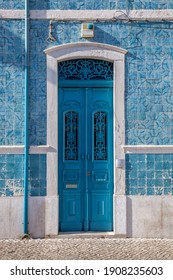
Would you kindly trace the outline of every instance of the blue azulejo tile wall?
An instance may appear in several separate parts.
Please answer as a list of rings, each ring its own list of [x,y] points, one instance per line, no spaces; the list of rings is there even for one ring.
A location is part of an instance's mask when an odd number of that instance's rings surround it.
[[[53,22],[53,30],[52,34],[56,40],[53,44],[47,40],[49,21],[43,20],[37,21],[31,21],[30,40],[31,45],[30,56],[30,144],[35,145],[46,144],[46,59],[43,51],[48,47],[61,44],[84,41],[93,41],[101,43],[108,43],[128,50],[126,57],[126,90],[125,95],[126,117],[126,144],[134,145],[145,144],[163,145],[168,144],[173,144],[173,99],[172,95],[173,79],[173,49],[172,45],[173,37],[173,24],[169,23],[127,22],[128,23],[118,22],[95,22],[95,37],[90,40],[83,39],[80,35],[81,26],[81,22]]]
[[[127,154],[126,157],[126,194],[129,195],[173,195],[173,154]]]
[[[23,171],[24,165],[24,155],[0,155],[0,197],[5,196],[19,196],[23,195],[23,179],[24,169]],[[30,155],[29,164],[29,196],[46,196],[46,155]]]
[[[172,1],[168,0],[142,0],[144,1],[138,0],[84,0],[44,0],[40,1],[36,0],[30,0],[30,8],[33,9],[40,9],[38,10],[47,9],[65,9],[63,10],[72,9],[76,9],[80,10],[85,9],[91,9],[95,10],[104,9],[172,9],[173,5]],[[3,9],[24,9],[25,0],[0,0],[0,8]]]
[[[25,5],[25,0],[0,0],[0,9],[24,9]]]
[[[173,51],[171,43],[173,39],[173,25],[166,24],[164,25],[158,23],[148,24],[141,24],[134,25],[136,24],[129,25],[129,31],[127,37],[123,38],[123,47],[129,50],[127,57],[126,64],[126,144],[134,145],[145,144],[164,145],[173,143],[173,100],[172,95]],[[127,42],[127,38],[130,40]]]
[[[23,195],[23,156],[21,155],[0,155],[0,196],[16,196]]]
[[[46,57],[44,53],[44,49],[48,48],[48,40],[47,42],[49,21],[43,21],[31,21],[30,26],[30,89],[29,87],[30,95],[29,101],[30,115],[30,145],[46,145],[46,117],[47,107],[46,84]]]
[[[46,99],[46,57],[43,51],[49,47],[68,43],[89,41],[110,44],[127,50],[125,65],[126,73],[125,88],[126,144],[133,145],[148,144],[159,145],[173,145],[173,97],[172,93],[173,83],[173,22],[126,22],[118,21],[102,22],[94,21],[95,36],[91,39],[81,38],[81,22],[66,22],[52,21],[52,35],[55,39],[54,43],[49,40],[49,20],[44,20],[30,20],[30,66],[29,101],[29,111],[30,145],[46,145],[46,114],[47,110]],[[8,20],[0,19],[0,145],[22,145],[24,140],[24,20]],[[127,155],[126,160],[127,171],[126,175],[127,195],[163,195],[172,194],[172,155]],[[105,1],[61,1],[40,1],[30,0],[31,9],[160,9],[173,8],[173,1],[137,1],[113,0]],[[0,196],[10,196],[23,194],[23,155],[0,155]],[[30,155],[30,182],[29,195],[46,195],[46,155]],[[24,1],[0,1],[0,9],[24,9]]]
[[[22,20],[18,21],[14,20],[6,21],[8,20],[0,20],[0,145],[18,145],[23,143],[24,129],[23,130],[24,116],[24,93],[23,95],[24,87],[24,23]]]
[[[46,194],[46,155],[30,155],[30,175],[29,192],[31,196],[45,196]]]

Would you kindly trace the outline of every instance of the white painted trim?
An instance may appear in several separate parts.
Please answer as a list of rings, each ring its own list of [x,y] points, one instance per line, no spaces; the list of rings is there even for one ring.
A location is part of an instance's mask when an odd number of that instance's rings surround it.
[[[0,154],[24,154],[24,145],[19,145],[21,146],[0,146]],[[54,148],[50,146],[46,145],[42,145],[38,146],[30,146],[29,153],[30,154],[43,154],[52,153],[54,152]]]
[[[127,207],[126,205],[127,203],[126,201],[127,199],[125,195],[114,195],[114,230],[115,228],[114,233],[118,235],[126,235],[123,237],[126,237],[127,231],[127,215],[126,211]]]
[[[59,228],[59,212],[57,211],[59,203],[59,198],[56,194],[55,196],[49,196],[45,197],[45,237],[55,236],[58,234]]]
[[[158,20],[173,20],[173,11],[172,9],[168,9],[166,10],[45,10],[37,11],[39,10],[34,10],[30,12],[31,18],[40,19],[53,19],[66,21],[73,20],[78,20],[76,21],[83,20],[81,21],[99,20],[103,21],[108,20],[114,20],[112,21],[119,20],[149,20],[153,21]]]
[[[117,126],[115,126],[115,138],[114,145],[116,148],[116,145],[121,145],[122,149],[121,150],[121,154],[119,154],[119,158],[123,158],[125,153],[126,154],[134,153],[139,154],[145,154],[149,153],[156,154],[166,154],[173,153],[173,145],[123,145],[121,144],[125,141],[124,136],[124,120],[123,107],[121,107],[121,109],[115,102],[114,106],[116,107],[115,112],[114,112],[116,116],[116,122]],[[39,146],[30,146],[29,150],[29,154],[40,154],[57,153],[57,149],[53,146],[47,145],[41,145]],[[16,146],[0,146],[0,154],[24,154],[24,145]],[[121,113],[122,114],[121,119],[123,121],[121,124],[117,121]],[[123,129],[122,130],[121,134],[122,138],[119,138],[120,134],[116,132],[121,129]],[[115,84],[115,88],[117,85],[116,92],[119,92],[118,87],[120,86]],[[120,113],[118,112],[118,108],[120,108]],[[122,96],[118,98],[123,98]],[[115,157],[115,161],[116,159],[118,157]]]
[[[126,54],[128,51],[122,48],[111,45],[101,43],[93,42],[92,41],[92,45],[90,42],[81,42],[77,43],[70,43],[62,45],[54,46],[44,50],[45,54],[49,55],[50,53],[52,57],[56,58],[57,50],[60,52],[61,51],[63,52],[68,46],[69,52],[74,52],[74,47],[75,49],[75,56],[77,51],[80,51],[80,48],[82,48],[86,47],[91,50],[92,50],[93,47],[96,48],[104,50],[104,49],[119,53]],[[122,56],[120,56],[116,55],[116,60],[122,60]],[[64,57],[62,57],[61,60],[64,60]],[[111,60],[112,62],[112,59]]]
[[[114,62],[114,95],[114,145],[115,149],[114,158],[114,173],[115,179],[114,181],[115,189],[114,193],[117,195],[125,195],[126,192],[125,187],[125,164],[123,168],[117,168],[116,165],[116,160],[119,159],[123,160],[125,162],[125,154],[122,148],[123,143],[125,143],[125,101],[124,97],[125,85],[124,86],[125,78],[125,62],[124,60],[122,61],[118,61]]]
[[[57,61],[51,56],[47,56],[47,144],[51,146],[54,150],[54,153],[52,154],[49,153],[47,156],[47,196],[49,197],[53,197],[58,195],[58,187],[57,189],[58,183],[58,150],[57,152],[58,146],[58,118],[57,114],[58,110],[58,104],[57,87],[58,89],[57,80],[58,75],[57,72]],[[57,213],[58,209],[56,209]],[[45,216],[48,217],[48,215]],[[46,223],[49,224],[49,222]]]
[[[0,154],[24,154],[24,145],[20,145],[22,146],[0,146]]]
[[[30,10],[30,19],[49,19],[61,21],[73,21],[71,20],[80,21],[93,21],[98,20],[103,21],[110,20],[108,21],[125,20],[130,20],[141,21],[145,20],[150,21],[160,21],[164,20],[171,21],[173,20],[173,9],[150,10],[138,9],[140,10]],[[25,14],[24,10],[10,10],[0,9],[0,18],[5,19],[24,19],[24,14]]]
[[[0,19],[24,19],[25,17],[25,10],[20,10],[4,9],[0,9]]]
[[[48,145],[41,145],[39,146],[30,146],[29,153],[32,154],[42,154],[53,153],[55,152],[54,148]]]
[[[122,147],[124,151],[124,153],[129,154],[161,154],[166,154],[173,153],[173,145],[122,145]]]
[[[47,144],[54,148],[55,153],[51,154],[48,154],[47,169],[47,193],[48,197],[55,196],[58,190],[58,176],[57,172],[58,168],[58,151],[56,150],[58,146],[58,127],[57,123],[58,117],[58,69],[57,65],[60,61],[78,58],[92,58],[110,61],[114,64],[114,87],[113,91],[114,99],[114,144],[114,165],[115,167],[115,159],[119,158],[121,159],[125,159],[125,155],[122,147],[125,143],[124,104],[124,93],[125,73],[124,69],[125,55],[127,51],[117,47],[105,44],[95,43],[87,42],[89,43],[75,43],[57,46],[45,50],[47,57],[47,129]],[[124,168],[114,168],[114,194],[124,196],[125,198],[125,172]],[[126,204],[120,204],[123,209],[123,213],[126,213]],[[125,231],[127,230],[124,226],[124,221],[122,221],[123,225],[119,227]],[[117,209],[115,204],[117,200],[113,199],[114,205],[114,209]],[[55,225],[55,229],[51,229],[51,231],[57,230],[57,225]],[[46,224],[51,223],[47,220]],[[114,228],[115,234],[116,232],[116,228]],[[126,231],[121,233],[126,234]],[[49,218],[49,215],[45,216]],[[46,234],[49,234],[48,230]],[[57,212],[59,207],[58,205]]]

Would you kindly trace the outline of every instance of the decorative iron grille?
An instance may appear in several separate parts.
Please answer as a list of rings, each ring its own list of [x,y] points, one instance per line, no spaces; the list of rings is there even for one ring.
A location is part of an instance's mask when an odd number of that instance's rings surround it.
[[[107,160],[107,113],[103,111],[99,111],[94,114],[94,160]]]
[[[58,64],[58,68],[59,80],[107,80],[111,81],[113,78],[113,63],[107,61],[91,59],[80,59],[76,60],[70,60],[61,62]]]
[[[65,135],[64,139],[65,143],[65,160],[78,160],[78,113],[73,111],[70,111],[65,114]]]

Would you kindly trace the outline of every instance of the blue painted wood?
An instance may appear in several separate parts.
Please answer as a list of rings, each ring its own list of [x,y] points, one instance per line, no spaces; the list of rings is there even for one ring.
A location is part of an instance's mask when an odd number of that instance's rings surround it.
[[[112,226],[113,206],[112,208],[113,194],[113,128],[112,89],[107,87],[103,88],[64,88],[59,88],[59,184],[60,206],[60,231],[91,231],[103,231],[112,230]],[[79,126],[78,131],[78,158],[74,154],[74,159],[65,157],[66,143],[65,139],[66,131],[65,116],[72,112],[76,112],[79,117],[78,122]],[[106,135],[106,144],[107,150],[103,157],[95,157],[95,135],[94,130],[95,118],[100,112],[108,117],[105,125]],[[102,134],[99,130],[99,137],[102,138]],[[97,145],[103,145],[99,141]],[[98,121],[98,126],[101,124]]]
[[[113,228],[113,92],[112,87],[107,87],[107,84],[100,83],[100,88],[97,80],[94,87],[93,81],[85,81],[85,86],[82,86],[81,82],[77,81],[70,87],[69,80],[67,86],[67,81],[63,84],[61,80],[61,86],[59,86],[58,107],[59,105],[58,116],[58,129],[59,133],[58,146],[58,158],[59,160],[58,169],[60,205],[60,231],[111,231]],[[76,121],[75,116],[79,116]]]
[[[84,89],[80,88],[59,88],[59,94],[58,101],[59,105],[58,122],[59,127],[58,128],[59,133],[58,146],[59,172],[58,176],[59,180],[60,212],[60,230],[62,231],[83,230],[84,209],[83,208],[84,184],[83,180],[85,171],[80,167],[84,165],[83,164],[82,154],[85,154],[83,145],[84,141],[84,137],[82,133],[82,125],[84,122],[84,117],[82,113],[82,109],[84,106],[84,102],[83,97],[84,93]],[[67,147],[72,148],[71,145],[74,139],[73,140],[74,135],[69,136],[70,139],[67,144],[65,140],[67,126],[65,122],[66,114],[73,112],[78,114],[78,134],[77,145],[77,157],[74,152],[74,157],[66,157],[66,151]],[[74,132],[74,128],[75,127],[71,128],[71,122],[70,125],[71,132]]]
[[[113,99],[112,88],[102,87],[100,88],[89,88],[88,103],[88,122],[92,132],[88,134],[88,151],[90,158],[88,161],[88,169],[91,175],[88,177],[89,191],[89,209],[90,231],[111,231],[113,227],[112,221],[113,219]],[[96,116],[100,116],[103,121],[100,122],[99,117],[97,120]],[[106,116],[106,122],[104,122],[104,116]]]
[[[62,80],[58,82],[58,86],[61,87],[63,87],[65,85],[67,87],[77,87],[75,86],[80,87],[88,87],[86,88],[91,87],[113,87],[113,81],[94,80],[94,81],[92,80],[88,82],[89,81],[83,81],[79,80],[76,85],[76,81],[74,80]]]

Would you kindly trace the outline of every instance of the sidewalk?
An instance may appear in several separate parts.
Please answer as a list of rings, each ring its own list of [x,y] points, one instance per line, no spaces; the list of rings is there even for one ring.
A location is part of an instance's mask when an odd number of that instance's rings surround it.
[[[93,260],[97,259],[102,260],[134,259],[138,259],[173,260],[173,239],[132,239],[99,237],[97,238],[78,238],[58,237],[53,239],[45,239],[13,240],[0,240],[0,259],[3,260],[23,260],[31,259],[36,260]]]

